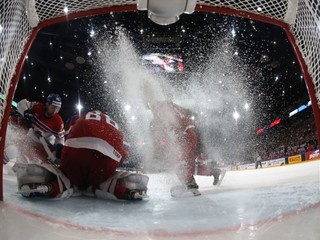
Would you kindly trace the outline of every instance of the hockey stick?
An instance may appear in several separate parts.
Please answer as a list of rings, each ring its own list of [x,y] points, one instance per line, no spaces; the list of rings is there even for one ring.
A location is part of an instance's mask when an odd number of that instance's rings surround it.
[[[49,146],[52,147],[54,146],[46,139],[42,136],[41,132],[37,131],[32,127],[31,127],[34,133],[34,134],[39,140],[43,146],[48,156],[48,159],[47,159],[54,167],[58,168],[58,165],[56,163],[57,158],[56,157],[50,149]],[[24,116],[16,110],[14,111],[23,118],[24,118]]]
[[[53,165],[56,167],[57,167],[59,166],[55,163],[57,159],[54,155],[52,151],[49,148],[48,144],[49,144],[43,136],[41,136],[43,135],[39,136],[39,139],[43,146],[48,156],[48,161]]]

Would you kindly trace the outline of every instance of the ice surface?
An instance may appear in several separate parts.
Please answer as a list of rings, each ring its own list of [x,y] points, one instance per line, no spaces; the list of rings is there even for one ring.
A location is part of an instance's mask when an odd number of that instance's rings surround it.
[[[320,239],[320,232],[318,227],[320,212],[320,161],[313,161],[294,165],[254,170],[227,172],[225,178],[220,187],[212,186],[213,177],[196,176],[202,196],[175,199],[170,196],[170,186],[176,182],[175,176],[167,173],[155,174],[148,174],[150,178],[148,194],[151,196],[145,200],[136,202],[114,201],[109,201],[85,197],[75,198],[61,201],[43,200],[29,200],[18,196],[15,177],[8,174],[4,174],[4,203],[1,203],[1,215],[0,219],[1,239],[76,239],[165,239],[169,238],[182,239],[309,239]]]

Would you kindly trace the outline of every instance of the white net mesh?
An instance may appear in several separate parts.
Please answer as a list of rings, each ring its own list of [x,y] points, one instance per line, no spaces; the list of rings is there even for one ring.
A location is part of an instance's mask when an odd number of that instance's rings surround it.
[[[65,16],[66,12],[71,13],[89,10],[114,6],[119,6],[137,4],[137,1],[127,0],[82,0],[84,1],[78,0],[71,0],[67,1],[63,0],[36,0],[36,6],[37,12],[41,21],[61,16]]]
[[[309,1],[299,1],[297,14],[295,24],[291,24],[291,30],[294,36],[308,68],[308,71],[313,81],[316,93],[318,100],[320,100],[320,1],[316,0],[311,0]]]
[[[31,34],[32,30],[28,23],[25,11],[25,6],[24,1],[16,1],[4,0],[0,2],[0,92],[1,96],[0,101],[0,120],[2,124],[2,122],[4,111],[6,105],[6,101],[7,95],[9,91],[10,86],[10,82],[15,72],[16,66],[23,50],[23,47]]]
[[[1,128],[3,125],[2,121],[7,97],[12,79],[24,47],[28,40],[32,32],[32,27],[44,21],[69,14],[88,10],[116,6],[135,5],[138,1],[122,0],[71,0],[67,1],[63,0],[0,0],[0,92],[2,97],[0,101],[0,114]],[[229,8],[257,14],[282,21],[289,22],[291,30],[294,36],[307,65],[309,73],[313,81],[318,99],[320,98],[320,4],[318,0],[240,0],[198,0],[198,5]]]

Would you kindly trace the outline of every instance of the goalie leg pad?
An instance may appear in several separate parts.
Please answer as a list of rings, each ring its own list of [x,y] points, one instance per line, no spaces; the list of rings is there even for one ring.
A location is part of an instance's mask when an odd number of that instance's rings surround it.
[[[57,199],[61,199],[70,197],[73,193],[69,179],[57,168],[51,164],[41,163],[42,164],[36,163],[29,164],[27,163],[16,163],[12,168],[15,173],[17,177],[18,187],[20,192],[25,191],[26,193],[26,189],[21,189],[25,184],[31,186],[30,191],[36,191],[32,186],[37,186],[51,184],[53,187],[53,191],[54,193],[52,197]]]
[[[100,184],[100,188],[95,191],[96,196],[105,199],[111,199],[110,194],[115,196],[117,199],[130,200],[140,200],[147,197],[147,186],[149,179],[149,177],[145,175],[133,173],[125,171],[117,171],[106,181]]]

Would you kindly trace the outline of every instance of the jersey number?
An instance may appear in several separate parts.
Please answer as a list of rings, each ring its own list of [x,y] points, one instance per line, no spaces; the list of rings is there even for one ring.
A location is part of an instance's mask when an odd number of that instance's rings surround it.
[[[94,120],[101,121],[103,115],[106,121],[106,123],[110,125],[118,130],[119,130],[118,124],[114,121],[107,115],[99,111],[95,111],[91,112],[88,112],[85,117],[86,120]]]

